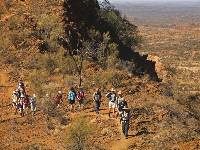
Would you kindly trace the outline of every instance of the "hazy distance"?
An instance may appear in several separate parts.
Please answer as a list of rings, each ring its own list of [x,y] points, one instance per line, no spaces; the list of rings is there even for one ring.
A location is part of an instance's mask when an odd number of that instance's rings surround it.
[[[123,15],[127,16],[130,20],[137,24],[148,25],[169,25],[180,24],[184,23],[189,24],[200,23],[200,0],[108,0],[118,9],[119,9],[122,14]]]
[[[115,2],[126,3],[124,2],[137,3],[152,2],[161,2],[159,3],[166,2],[197,2],[200,0],[109,0],[109,1],[114,3]]]

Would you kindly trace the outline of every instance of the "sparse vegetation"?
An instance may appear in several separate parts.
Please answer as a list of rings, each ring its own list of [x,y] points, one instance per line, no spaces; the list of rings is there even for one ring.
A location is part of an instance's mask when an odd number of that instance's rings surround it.
[[[77,119],[73,122],[68,131],[67,138],[66,149],[73,150],[86,150],[92,148],[92,145],[89,144],[89,138],[93,130],[90,124],[89,125],[89,121],[82,116],[78,117],[80,118],[75,118]]]
[[[200,113],[199,109],[200,105],[199,96],[196,92],[200,90],[199,79],[199,58],[198,54],[199,44],[198,25],[181,27],[177,26],[160,27],[142,26],[138,30],[137,26],[133,25],[115,8],[106,0],[99,5],[97,0],[22,0],[14,1],[0,2],[3,6],[0,12],[1,17],[0,24],[0,61],[1,65],[0,80],[0,91],[1,97],[0,116],[0,134],[1,140],[0,149],[65,149],[69,150],[128,149],[172,149],[186,147],[199,148],[199,139],[200,135],[199,126]],[[110,88],[115,88],[116,92],[121,91],[131,110],[130,135],[126,141],[121,136],[119,120],[108,118],[107,112],[108,102],[104,95]],[[15,90],[17,82],[20,78],[24,79],[27,93],[31,95],[36,92],[37,111],[34,116],[28,114],[21,118],[12,114],[10,97],[12,90]],[[83,87],[86,97],[84,110],[79,111],[77,100],[75,104],[75,112],[69,112],[67,98],[67,94],[70,87],[74,87],[77,92],[79,86]],[[93,109],[93,100],[92,95],[97,87],[101,89],[102,97],[100,113],[97,117]],[[165,83],[158,83],[149,79],[148,71],[155,71],[159,72],[163,70],[169,72],[163,77]],[[163,61],[156,64],[152,59],[147,64],[148,55],[141,56],[136,50],[146,52],[154,53],[160,57],[155,57],[156,61]],[[63,95],[63,102],[57,105],[55,98],[59,90]],[[142,45],[139,30],[144,39]],[[189,50],[193,51],[191,55]]]

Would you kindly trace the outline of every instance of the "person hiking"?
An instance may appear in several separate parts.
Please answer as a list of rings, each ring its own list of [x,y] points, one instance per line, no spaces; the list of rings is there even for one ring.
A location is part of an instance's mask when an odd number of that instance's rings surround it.
[[[17,90],[22,91],[24,92],[22,93],[26,93],[25,89],[25,85],[22,79],[21,78],[18,84]]]
[[[118,110],[116,117],[117,119],[118,115],[120,115],[122,112],[124,107],[128,107],[127,101],[126,103],[124,96],[123,98],[123,96],[122,91],[120,91],[116,94],[118,94],[116,102]]]
[[[101,100],[102,96],[99,88],[97,88],[93,95],[93,98],[95,110],[98,115],[99,113],[100,106],[101,104]]]
[[[28,109],[30,105],[30,103],[29,96],[27,94],[24,99],[23,97],[22,103],[23,101],[23,112],[24,114],[23,115],[28,113]]]
[[[72,87],[71,86],[69,93],[68,92],[68,97],[67,98],[70,106],[70,110],[71,112],[75,111],[74,104],[75,106],[76,94],[75,89]]]
[[[21,116],[24,116],[23,105],[23,98],[19,98],[18,107],[19,111]]]
[[[24,99],[26,96],[26,94],[22,88],[18,90],[19,98]]]
[[[112,111],[114,116],[115,114],[116,102],[116,98],[117,96],[114,89],[112,87],[111,92],[107,93],[106,96],[109,100],[109,117],[112,117],[110,115]]]
[[[130,117],[130,109],[129,111],[128,107],[124,107],[122,110],[121,117],[120,121],[122,126],[122,131],[126,139],[128,138],[129,123]]]
[[[36,94],[32,94],[34,95],[30,98],[30,104],[32,115],[35,115],[36,109]]]
[[[22,88],[17,90],[19,99],[18,98],[19,101],[18,106],[20,113],[21,116],[24,116],[25,103],[26,99],[25,101],[26,95],[23,90]]]
[[[63,100],[63,95],[61,91],[58,91],[58,93],[54,99],[55,103],[55,104],[58,108],[60,105],[61,102],[62,104]]]
[[[80,90],[77,95],[77,100],[79,104],[79,110],[84,109],[84,104],[85,94],[82,87],[81,89],[80,87]]]
[[[14,115],[15,114],[17,114],[18,106],[19,100],[18,93],[15,91],[13,91],[12,96],[12,101],[13,107],[15,111]]]

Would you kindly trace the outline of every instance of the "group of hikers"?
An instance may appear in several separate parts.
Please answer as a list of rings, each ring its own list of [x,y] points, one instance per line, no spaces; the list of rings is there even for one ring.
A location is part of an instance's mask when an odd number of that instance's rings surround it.
[[[15,91],[13,91],[12,96],[12,100],[13,106],[15,110],[15,113],[16,115],[19,110],[21,116],[23,116],[28,113],[28,109],[30,108],[32,113],[32,115],[34,115],[36,111],[36,94],[33,94],[33,96],[31,96],[27,94],[23,80],[20,80]]]
[[[120,91],[116,92],[113,87],[105,96],[106,99],[108,99],[108,103],[109,113],[108,111],[109,118],[112,117],[116,118],[120,117],[120,122],[122,126],[122,131],[126,138],[128,137],[129,124],[130,116],[130,111],[123,95],[122,91]],[[24,83],[21,79],[18,84],[17,88],[13,93],[13,105],[15,109],[15,113],[16,115],[18,110],[19,111],[21,115],[22,117],[23,115],[28,113],[28,111],[29,107],[33,115],[34,115],[36,111],[36,94],[33,94],[33,96],[29,96],[26,92]],[[77,101],[79,109],[79,110],[83,110],[85,106],[86,101],[85,103],[86,97],[83,88],[79,88],[77,92],[76,91],[74,87],[71,87],[66,97],[67,100],[69,105],[69,111],[74,112],[75,112],[75,104]],[[103,97],[100,88],[97,88],[93,94],[92,96],[94,107],[94,109],[97,115],[100,114],[100,109]],[[63,95],[62,91],[58,91],[57,95],[53,98],[54,105],[55,104],[58,108],[63,102]],[[46,98],[50,98],[48,94],[46,94]]]

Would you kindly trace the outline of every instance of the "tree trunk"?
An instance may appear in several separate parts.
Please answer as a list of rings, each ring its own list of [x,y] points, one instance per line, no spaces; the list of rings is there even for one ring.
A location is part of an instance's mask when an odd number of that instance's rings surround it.
[[[80,71],[79,76],[79,87],[83,86],[82,85],[82,71]]]

